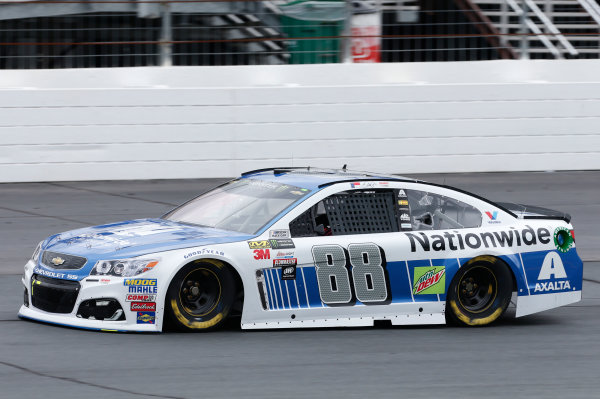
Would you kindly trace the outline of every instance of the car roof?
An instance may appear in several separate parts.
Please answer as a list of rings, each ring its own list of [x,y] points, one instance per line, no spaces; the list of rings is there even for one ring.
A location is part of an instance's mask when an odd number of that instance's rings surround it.
[[[371,180],[384,181],[423,182],[415,179],[399,176],[368,172],[354,171],[348,170],[344,168],[340,169],[327,169],[307,167],[282,167],[276,168],[260,169],[242,173],[241,178],[250,178],[271,181],[296,186],[313,190],[320,189],[326,186],[340,182],[367,181]]]

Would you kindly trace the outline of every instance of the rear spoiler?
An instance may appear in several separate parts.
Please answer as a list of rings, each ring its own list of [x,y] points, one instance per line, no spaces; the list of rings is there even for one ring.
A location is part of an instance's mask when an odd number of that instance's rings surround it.
[[[511,203],[498,203],[500,206],[509,210],[520,218],[523,219],[540,219],[563,220],[567,223],[570,223],[571,219],[571,215],[567,213],[554,210],[546,208],[535,206]]]

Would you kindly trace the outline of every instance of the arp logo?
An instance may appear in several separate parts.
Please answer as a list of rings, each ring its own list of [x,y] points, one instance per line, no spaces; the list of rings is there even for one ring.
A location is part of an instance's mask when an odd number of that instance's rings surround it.
[[[271,245],[269,241],[268,240],[265,240],[261,241],[250,241],[248,242],[250,250],[251,249],[256,249],[271,248]]]
[[[254,259],[257,260],[266,260],[270,259],[270,250],[268,249],[256,249],[252,252],[254,252]]]
[[[497,220],[498,211],[490,212],[489,211],[485,212],[487,216],[488,216],[490,220]]]

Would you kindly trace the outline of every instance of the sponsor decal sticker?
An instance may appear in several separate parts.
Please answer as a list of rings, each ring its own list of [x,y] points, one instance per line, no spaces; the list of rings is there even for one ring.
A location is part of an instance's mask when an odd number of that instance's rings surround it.
[[[406,213],[402,213],[400,217],[400,220],[403,221],[410,221],[410,216]]]
[[[257,260],[263,260],[270,259],[270,251],[267,247],[267,249],[256,249],[252,252],[254,252],[254,259]]]
[[[556,249],[563,253],[568,251],[573,247],[574,241],[572,236],[570,230],[564,227],[558,227],[554,232],[554,242]]]
[[[282,272],[281,279],[284,280],[295,280],[296,278],[296,266],[287,266],[282,268]]]
[[[137,324],[155,324],[155,312],[137,312]]]
[[[407,197],[405,191],[402,189],[401,188],[398,192],[398,196],[401,197]]]
[[[408,206],[409,204],[407,200],[398,200],[398,204],[402,206]]]
[[[501,223],[498,219],[497,221],[498,211],[492,211],[494,212],[486,211],[485,213],[488,217],[489,218],[488,223],[490,224],[494,224]]]
[[[297,258],[285,258],[281,259],[273,259],[273,266],[276,267],[292,266],[296,266],[297,264]]]
[[[157,279],[130,279],[128,280],[124,280],[124,285],[129,287],[129,293],[138,294],[157,294]]]
[[[156,311],[156,303],[154,302],[132,302],[130,305],[130,310],[133,311],[149,311],[153,312]]]
[[[546,244],[550,243],[551,232],[548,229],[541,227],[536,230],[529,226],[520,230],[511,227],[509,230],[490,232],[469,233],[463,234],[458,231],[446,231],[442,234],[409,233],[405,233],[410,242],[411,248],[411,252],[416,252],[420,250],[427,252],[431,251],[462,250],[466,248],[477,249],[482,247],[489,248],[524,246],[532,246],[538,243],[542,244]]]
[[[442,266],[438,267],[414,267],[413,293],[414,295],[435,294],[441,294],[445,293],[445,267]]]
[[[224,252],[222,251],[212,249],[204,248],[203,248],[196,251],[188,253],[189,254],[184,255],[184,259],[186,259],[197,256],[206,255],[204,254],[217,255],[224,256]]]
[[[141,302],[154,302],[156,299],[156,295],[148,294],[127,294],[125,300],[128,302],[136,301]]]
[[[270,246],[271,248],[276,249],[288,249],[295,248],[295,246],[292,239],[271,239],[269,240]]]
[[[266,240],[262,240],[264,241],[250,241],[248,242],[250,250],[251,249],[256,249],[267,248],[271,248],[271,246],[270,241]]]
[[[351,188],[356,188],[360,187],[360,184],[362,183],[358,182],[352,182],[354,183],[350,183]]]
[[[269,236],[271,239],[286,238],[290,238],[290,231],[288,230],[270,230],[269,232]]]
[[[564,266],[559,254],[553,251],[547,254],[544,259],[538,277],[538,281],[535,286],[534,292],[548,292],[570,290],[571,288]],[[544,280],[555,280],[553,281],[542,281]]]
[[[412,229],[412,224],[408,223],[401,223],[401,228],[404,229]]]
[[[275,256],[279,258],[286,257],[293,257],[295,252],[293,251],[278,251]]]

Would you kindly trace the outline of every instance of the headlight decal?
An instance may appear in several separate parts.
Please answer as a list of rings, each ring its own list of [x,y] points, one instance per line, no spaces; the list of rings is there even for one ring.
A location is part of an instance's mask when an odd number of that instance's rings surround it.
[[[89,275],[107,275],[121,277],[130,277],[139,275],[153,269],[159,262],[157,259],[126,259],[124,260],[102,260],[98,261]]]

